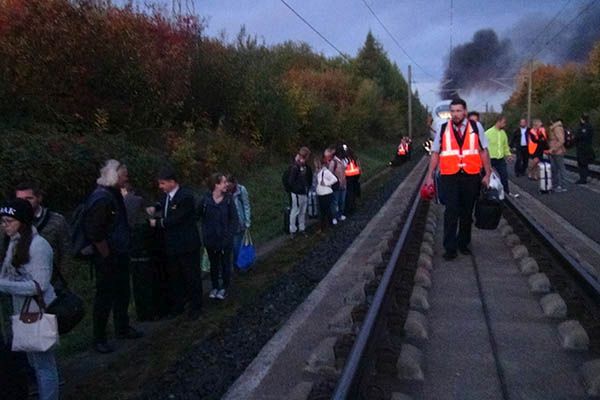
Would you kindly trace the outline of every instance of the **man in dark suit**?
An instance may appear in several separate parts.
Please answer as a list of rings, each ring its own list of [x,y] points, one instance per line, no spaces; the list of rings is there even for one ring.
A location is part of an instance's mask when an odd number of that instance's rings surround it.
[[[158,211],[161,218],[150,218],[150,226],[164,228],[165,248],[167,259],[167,272],[169,284],[169,297],[171,309],[170,316],[175,317],[183,312],[185,304],[189,303],[188,315],[189,319],[196,319],[200,316],[202,304],[202,285],[200,264],[201,256],[201,242],[196,223],[196,213],[194,196],[189,190],[180,187],[175,171],[168,167],[161,170],[158,177],[158,186],[165,194],[154,210],[150,209],[149,212]]]
[[[528,164],[529,157],[528,148],[528,144],[530,129],[527,124],[527,119],[521,119],[519,126],[514,132],[509,146],[516,152],[515,173],[517,177],[525,174]]]

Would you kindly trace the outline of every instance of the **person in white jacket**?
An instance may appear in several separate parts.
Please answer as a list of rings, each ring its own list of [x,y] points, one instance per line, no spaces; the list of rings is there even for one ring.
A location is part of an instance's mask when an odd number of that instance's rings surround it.
[[[53,251],[49,244],[37,231],[32,225],[34,215],[32,206],[28,201],[18,198],[0,207],[1,222],[8,242],[0,256],[1,263],[0,280],[0,291],[12,295],[13,308],[14,314],[19,313],[24,303],[27,298],[38,294],[37,284],[41,290],[43,301],[46,305],[50,305],[56,297],[51,281],[53,264]],[[59,384],[57,368],[53,348],[44,352],[30,352],[26,353],[29,363],[34,369],[37,381],[40,400],[59,400]],[[37,303],[32,301],[30,305],[30,311],[34,312],[38,310]]]
[[[316,179],[317,183],[316,188],[316,192],[319,206],[320,224],[320,231],[323,232],[331,224],[334,217],[331,210],[334,197],[334,190],[332,187],[338,182],[338,178],[328,169],[328,160],[324,155],[321,162],[321,166],[316,175]]]

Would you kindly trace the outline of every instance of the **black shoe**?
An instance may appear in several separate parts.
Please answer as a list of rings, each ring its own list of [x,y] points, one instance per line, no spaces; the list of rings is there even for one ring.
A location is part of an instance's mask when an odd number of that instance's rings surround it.
[[[457,258],[457,253],[455,252],[448,252],[448,251],[443,254],[443,256],[444,260],[449,261],[454,259]]]
[[[93,349],[97,352],[102,354],[106,354],[111,353],[115,351],[114,347],[113,347],[106,342],[97,342],[93,344]]]
[[[464,255],[470,255],[472,254],[471,250],[467,247],[463,247],[465,248],[459,248],[460,253]]]
[[[138,339],[143,337],[144,336],[143,332],[140,331],[130,326],[123,332],[118,332],[115,336],[119,339]]]

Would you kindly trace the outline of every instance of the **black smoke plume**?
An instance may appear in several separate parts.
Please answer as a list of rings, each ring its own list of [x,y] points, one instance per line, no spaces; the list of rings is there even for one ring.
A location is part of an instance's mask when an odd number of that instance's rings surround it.
[[[505,72],[507,67],[511,65],[514,59],[512,47],[509,39],[500,40],[495,32],[490,29],[477,31],[474,35],[472,41],[455,47],[449,57],[449,63],[444,75],[444,81],[448,83],[442,88],[440,95],[444,98],[451,98],[457,95],[456,88],[463,93],[467,93],[475,88],[482,89],[489,89],[497,87],[497,84],[490,80],[498,77]],[[454,88],[451,92],[443,89],[447,88]]]
[[[600,39],[600,0],[592,4],[572,7],[553,17],[536,15],[525,15],[499,37],[492,29],[481,30],[475,33],[472,40],[453,49],[448,59],[448,65],[445,72],[443,82],[453,79],[441,88],[440,94],[441,98],[452,98],[458,93],[444,90],[446,88],[461,89],[459,93],[466,94],[474,90],[486,90],[507,91],[506,87],[492,80],[499,80],[505,84],[510,84],[510,78],[514,78],[522,66],[531,58],[547,63],[561,65],[570,62],[585,62],[591,49]]]

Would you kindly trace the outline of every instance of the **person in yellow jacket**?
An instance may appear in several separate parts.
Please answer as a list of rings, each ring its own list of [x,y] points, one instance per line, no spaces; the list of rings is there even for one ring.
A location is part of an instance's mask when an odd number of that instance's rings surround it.
[[[443,194],[445,204],[444,221],[444,243],[445,252],[443,256],[445,260],[451,260],[457,257],[457,250],[466,255],[470,254],[471,229],[473,209],[480,190],[480,185],[489,186],[491,171],[487,140],[482,125],[476,121],[471,121],[466,118],[466,102],[458,98],[451,101],[450,106],[451,119],[441,125],[434,139],[428,173],[425,180],[425,185],[433,185],[435,171],[439,165],[440,177],[440,190]],[[485,170],[485,176],[481,176],[482,166]]]
[[[510,194],[508,181],[507,160],[512,161],[512,155],[508,143],[508,136],[504,129],[506,126],[506,119],[503,115],[499,115],[496,119],[495,124],[485,132],[489,145],[488,150],[492,167],[496,170],[499,175],[506,194]]]

